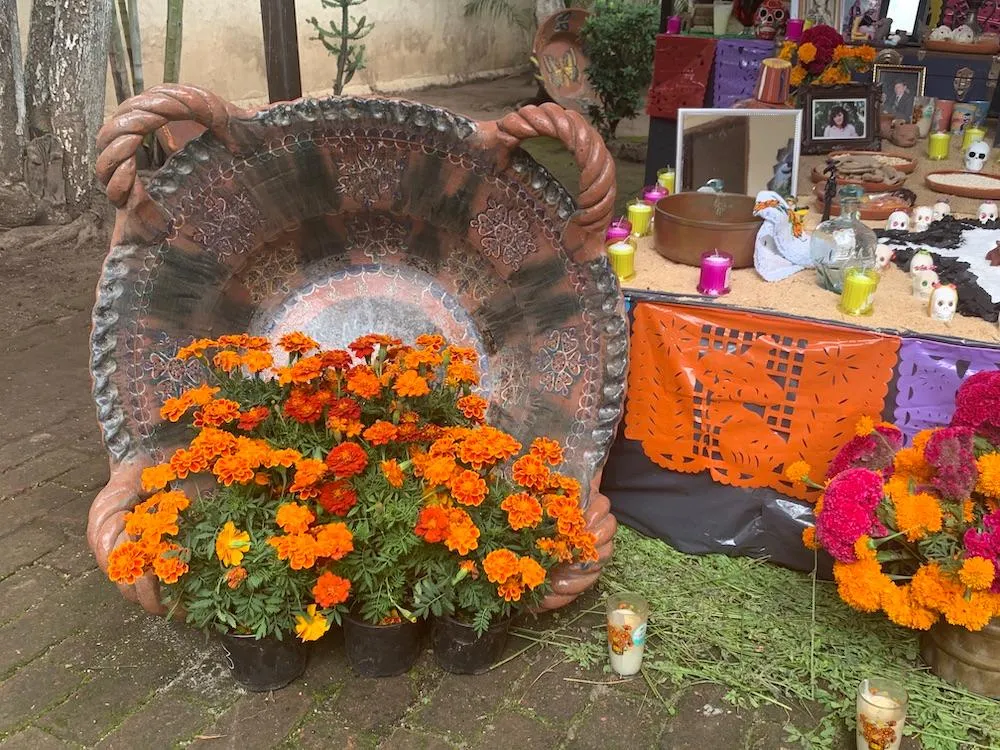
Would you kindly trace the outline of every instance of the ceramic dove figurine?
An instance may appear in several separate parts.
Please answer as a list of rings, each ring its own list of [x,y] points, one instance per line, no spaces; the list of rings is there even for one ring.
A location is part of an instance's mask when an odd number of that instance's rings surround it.
[[[810,235],[803,230],[800,218],[790,208],[788,204],[778,193],[770,191],[760,191],[756,198],[754,214],[762,219],[763,223],[758,232],[755,245],[754,264],[758,273],[767,281],[779,281],[813,265],[810,254]]]

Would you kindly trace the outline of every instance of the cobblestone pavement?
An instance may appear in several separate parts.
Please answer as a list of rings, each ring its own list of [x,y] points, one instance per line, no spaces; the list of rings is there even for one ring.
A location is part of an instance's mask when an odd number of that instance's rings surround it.
[[[320,644],[303,679],[274,694],[249,694],[233,684],[215,642],[181,625],[155,618],[123,599],[97,568],[84,539],[89,502],[109,476],[88,390],[87,345],[94,286],[107,245],[104,238],[72,251],[60,246],[24,253],[18,234],[0,235],[0,314],[4,323],[0,377],[5,389],[0,404],[0,540],[0,743],[5,748],[161,748],[190,745],[209,748],[328,747],[442,750],[448,748],[662,748],[681,749],[779,748],[784,711],[737,712],[721,702],[722,688],[700,686],[674,696],[672,713],[639,680],[619,681],[604,673],[601,665],[586,671],[562,660],[560,653],[527,640],[511,639],[508,663],[483,676],[463,677],[444,674],[426,653],[411,674],[379,681],[352,676],[336,636]],[[580,619],[580,634],[595,626],[593,618]]]

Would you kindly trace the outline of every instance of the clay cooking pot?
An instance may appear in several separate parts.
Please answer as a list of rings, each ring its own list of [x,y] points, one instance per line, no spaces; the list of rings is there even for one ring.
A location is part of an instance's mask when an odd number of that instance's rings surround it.
[[[747,195],[722,193],[716,194],[691,192],[671,195],[657,201],[654,226],[655,244],[657,252],[669,260],[691,266],[700,266],[702,253],[717,249],[733,254],[735,269],[753,266],[754,244],[762,220],[753,214],[755,198]]]

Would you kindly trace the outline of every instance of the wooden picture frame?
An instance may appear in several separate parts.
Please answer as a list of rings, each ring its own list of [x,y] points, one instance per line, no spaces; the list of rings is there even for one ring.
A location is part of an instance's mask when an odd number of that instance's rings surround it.
[[[853,83],[834,86],[807,86],[803,95],[803,135],[801,153],[806,154],[822,154],[837,150],[855,150],[877,151],[881,149],[880,124],[880,115],[882,108],[882,90],[873,84]]]
[[[913,107],[916,97],[923,97],[926,73],[926,66],[897,65],[877,64],[873,66],[873,82],[881,90],[883,98],[881,108],[882,112],[892,115],[897,119],[911,120],[913,113]],[[896,83],[903,83],[907,89],[899,96],[896,95],[894,89]]]

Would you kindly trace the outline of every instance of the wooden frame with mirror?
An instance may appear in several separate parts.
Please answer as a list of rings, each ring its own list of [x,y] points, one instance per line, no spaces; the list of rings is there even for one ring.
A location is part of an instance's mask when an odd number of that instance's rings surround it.
[[[783,195],[793,195],[797,186],[801,137],[801,110],[701,109],[679,109],[677,117],[678,132],[676,160],[677,192],[695,191],[711,180],[721,180],[726,193],[755,195],[762,190],[773,190]]]

